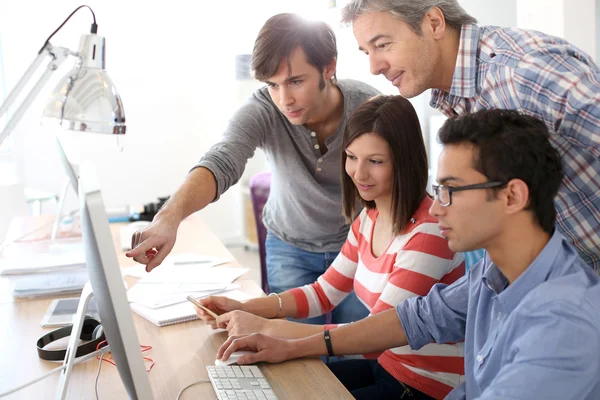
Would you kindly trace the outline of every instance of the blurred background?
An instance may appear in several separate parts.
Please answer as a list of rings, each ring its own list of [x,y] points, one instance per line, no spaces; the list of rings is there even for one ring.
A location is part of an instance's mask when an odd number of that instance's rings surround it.
[[[347,1],[307,0],[264,0],[194,1],[174,0],[158,5],[130,1],[104,0],[89,4],[96,14],[99,35],[106,37],[106,67],[123,101],[127,120],[127,134],[120,138],[63,131],[64,143],[71,161],[88,160],[95,164],[107,209],[143,205],[173,192],[205,151],[218,140],[234,110],[261,84],[248,76],[249,57],[257,33],[268,17],[281,12],[298,12],[309,18],[324,20],[335,29],[338,40],[338,78],[351,78],[367,82],[385,93],[398,94],[384,78],[370,75],[367,57],[359,52],[350,27],[342,26],[339,21],[339,11]],[[47,97],[58,81],[74,64],[68,60],[48,83],[0,150],[0,241],[4,235],[9,219],[16,215],[55,212],[56,203],[51,196],[58,194],[66,177],[54,146],[56,130],[40,126],[40,116]],[[463,0],[460,4],[483,25],[515,26],[539,30],[566,38],[594,57],[600,54],[600,0]],[[44,41],[80,3],[67,0],[0,1],[0,99],[3,100],[33,60]],[[263,154],[258,150],[240,182],[226,193],[219,202],[200,212],[202,218],[225,244],[252,247],[254,231],[252,209],[249,202],[248,179],[255,173],[268,169]],[[437,159],[435,133],[443,121],[442,115],[428,106],[429,92],[412,100],[420,118],[433,170]],[[77,51],[80,35],[88,33],[92,18],[88,10],[80,10],[50,42]],[[66,211],[78,208],[77,196],[71,191],[66,199]],[[41,211],[34,209],[35,197],[48,199],[40,202]]]

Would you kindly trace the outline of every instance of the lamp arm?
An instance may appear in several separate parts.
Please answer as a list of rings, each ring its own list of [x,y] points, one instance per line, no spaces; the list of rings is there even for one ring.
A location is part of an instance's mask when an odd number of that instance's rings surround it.
[[[37,96],[54,71],[65,61],[70,54],[74,54],[68,49],[61,47],[52,47],[49,43],[38,55],[14,88],[10,93],[5,101],[0,107],[0,119],[4,116],[33,75],[37,70],[46,57],[50,56],[52,58],[45,71],[29,92],[18,108],[9,120],[0,134],[0,146],[12,130],[20,120],[25,112]]]

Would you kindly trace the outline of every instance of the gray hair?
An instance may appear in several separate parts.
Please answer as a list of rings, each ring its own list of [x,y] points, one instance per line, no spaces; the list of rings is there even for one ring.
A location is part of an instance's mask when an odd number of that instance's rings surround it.
[[[397,18],[405,22],[412,28],[415,33],[421,35],[421,24],[425,15],[430,8],[435,7],[440,8],[443,14],[447,25],[460,32],[462,25],[474,23],[478,23],[476,19],[470,15],[459,5],[457,0],[351,0],[342,10],[342,22],[347,23],[352,23],[356,18],[365,13],[389,12]]]

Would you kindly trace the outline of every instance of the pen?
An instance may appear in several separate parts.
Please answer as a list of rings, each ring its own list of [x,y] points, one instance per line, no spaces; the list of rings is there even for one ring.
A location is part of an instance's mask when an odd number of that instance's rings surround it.
[[[197,301],[197,299],[196,299],[190,295],[188,296],[187,297],[187,301],[188,300],[194,304],[196,306],[204,310],[205,311],[214,318],[217,319],[218,315],[211,310],[206,307]]]

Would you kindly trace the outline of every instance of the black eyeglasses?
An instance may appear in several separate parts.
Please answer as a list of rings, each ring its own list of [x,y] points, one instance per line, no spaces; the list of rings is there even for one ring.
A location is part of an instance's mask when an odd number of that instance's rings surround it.
[[[441,206],[447,207],[452,204],[452,193],[460,191],[480,189],[488,189],[503,186],[507,183],[496,181],[494,182],[486,182],[482,183],[463,186],[456,187],[452,187],[440,185],[432,185],[432,189],[435,197],[439,200]]]

